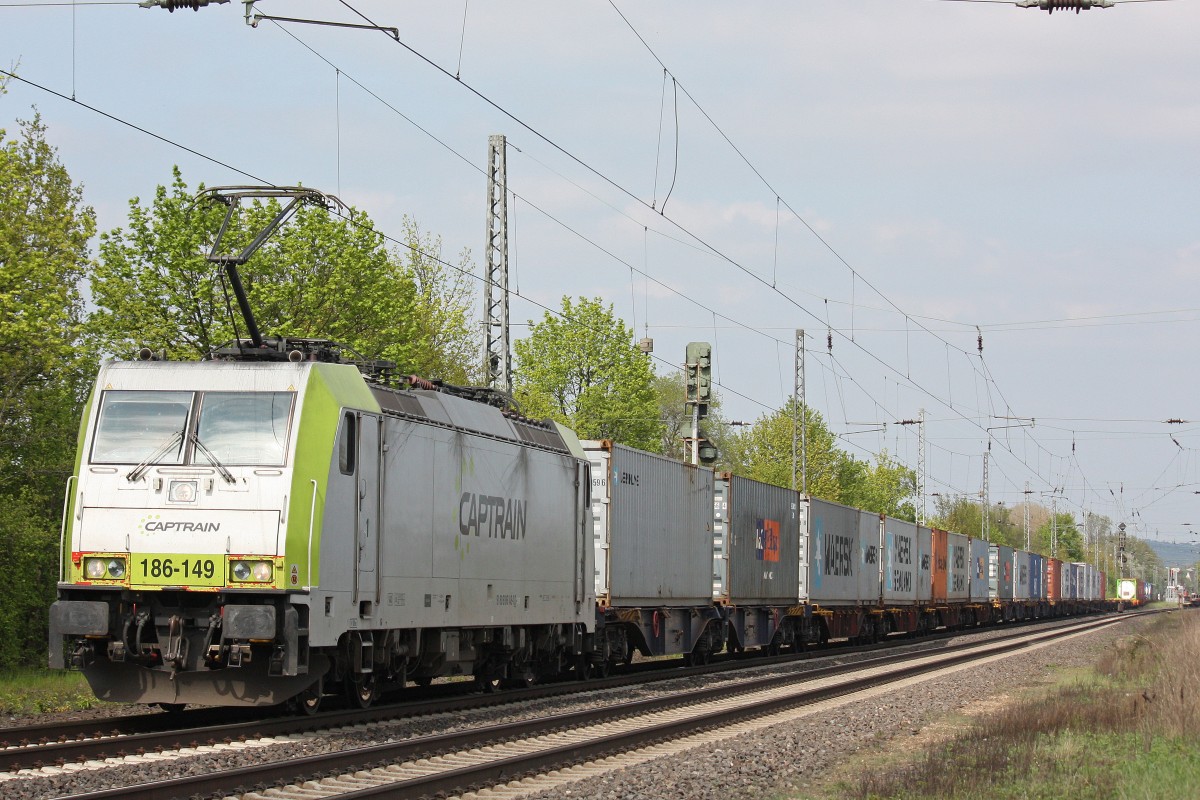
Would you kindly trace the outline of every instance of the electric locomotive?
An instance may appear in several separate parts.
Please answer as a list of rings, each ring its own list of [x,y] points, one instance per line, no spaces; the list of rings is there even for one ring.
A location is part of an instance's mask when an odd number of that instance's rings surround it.
[[[143,360],[107,363],[101,369],[81,422],[77,462],[65,498],[58,595],[50,613],[50,665],[82,669],[99,699],[157,704],[266,705],[290,701],[311,712],[326,692],[340,690],[356,705],[367,706],[384,687],[451,674],[471,674],[484,689],[570,671],[586,672],[596,623],[587,459],[574,433],[556,424],[525,419],[501,393],[392,377],[389,365],[355,359],[349,350],[323,340],[267,338],[258,333],[235,270],[253,249],[236,257],[209,256],[227,270],[251,335],[199,362],[160,361],[143,351]]]

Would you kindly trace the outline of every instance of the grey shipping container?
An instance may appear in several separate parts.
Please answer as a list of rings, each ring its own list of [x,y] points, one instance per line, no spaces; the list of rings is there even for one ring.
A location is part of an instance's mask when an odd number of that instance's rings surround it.
[[[1078,599],[1076,580],[1076,571],[1074,565],[1070,562],[1062,562],[1062,599],[1067,600],[1073,600]]]
[[[1013,548],[1005,546],[989,545],[989,596],[995,600],[1013,600]]]
[[[969,598],[972,603],[985,603],[990,599],[989,578],[989,545],[987,541],[971,537],[969,541]]]
[[[1083,562],[1074,562],[1073,566],[1075,566],[1078,586],[1076,595],[1077,599],[1084,600],[1089,600],[1094,599],[1094,580],[1093,569],[1090,565]]]
[[[591,440],[582,443],[592,464],[594,540],[596,555],[595,583],[597,599],[612,606],[646,606],[710,605],[712,601],[713,537],[713,471],[610,442]]]
[[[801,541],[807,541],[809,560],[802,574],[809,602],[820,605],[875,604],[879,599],[880,578],[879,549],[880,524],[878,515],[818,499],[801,497]]]
[[[1020,601],[1025,601],[1030,599],[1031,578],[1030,573],[1030,554],[1023,550],[1013,550],[1013,599]]]
[[[1029,553],[1030,573],[1030,599],[1035,600],[1046,600],[1046,595],[1045,579],[1046,573],[1045,558],[1037,553]]]
[[[883,560],[882,583],[882,599],[885,604],[914,605],[918,597],[920,550],[917,525],[912,523],[888,517],[883,522],[882,556]]]
[[[970,596],[970,550],[968,537],[964,535],[950,532],[947,536],[947,556],[948,562],[946,596],[950,602],[962,602],[968,600]]]
[[[917,602],[928,605],[932,600],[932,568],[933,552],[932,529],[924,526],[919,526],[917,535],[918,553],[917,576]]]
[[[799,563],[800,549],[799,492],[726,473],[716,481],[715,495],[725,501],[715,503],[719,516],[715,523],[725,527],[723,552],[726,578],[723,594],[718,597],[736,605],[797,603],[799,596]]]

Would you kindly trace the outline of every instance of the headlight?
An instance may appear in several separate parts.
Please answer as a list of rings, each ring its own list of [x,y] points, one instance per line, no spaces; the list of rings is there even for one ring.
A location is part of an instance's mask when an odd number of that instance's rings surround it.
[[[85,563],[85,571],[88,578],[95,579],[103,579],[107,572],[108,567],[105,559],[97,558],[88,558]]]
[[[198,492],[198,482],[194,480],[174,480],[170,482],[168,499],[173,502],[192,502],[196,500]]]
[[[239,582],[252,582],[267,583],[273,579],[274,569],[272,562],[264,560],[256,560],[250,561],[240,560],[232,563],[231,573],[234,579]]]
[[[115,580],[122,579],[126,573],[126,561],[122,558],[86,558],[84,565],[84,570],[87,577],[94,580],[100,580],[104,579]]]
[[[107,563],[107,571],[109,576],[114,579],[119,579],[125,576],[126,568],[124,559],[113,558]]]

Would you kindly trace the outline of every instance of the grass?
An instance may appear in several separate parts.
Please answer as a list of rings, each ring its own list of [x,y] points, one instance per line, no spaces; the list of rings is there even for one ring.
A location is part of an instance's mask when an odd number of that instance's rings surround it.
[[[102,702],[96,699],[81,673],[30,669],[0,673],[0,714],[7,716],[18,716],[88,709],[100,706]]]
[[[1063,675],[1054,687],[981,718],[931,750],[913,757],[859,761],[857,774],[843,777],[818,793],[817,797],[862,800],[1043,800],[1155,800],[1159,798],[1200,796],[1200,645],[1200,614],[1188,612],[1161,617],[1143,634],[1125,638],[1088,672]]]

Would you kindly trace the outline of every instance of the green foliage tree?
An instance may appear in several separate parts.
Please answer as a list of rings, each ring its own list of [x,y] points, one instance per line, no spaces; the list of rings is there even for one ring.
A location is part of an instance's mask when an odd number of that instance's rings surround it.
[[[931,526],[977,538],[984,538],[983,504],[960,495],[938,495],[936,499],[934,512],[931,518]],[[1011,509],[997,502],[989,508],[986,537],[990,543],[1024,548],[1024,528],[1013,523]]]
[[[913,501],[917,488],[916,472],[898,463],[884,450],[873,464],[848,456],[839,473],[840,503],[902,519],[916,522],[916,509]]]
[[[692,427],[691,408],[686,402],[686,389],[683,370],[654,375],[654,388],[660,419],[663,424],[661,454],[683,461],[690,461],[691,455],[686,438],[691,436]],[[727,454],[732,428],[721,413],[721,399],[718,392],[713,391],[712,398],[708,404],[708,416],[700,421],[700,435],[717,448],[719,455],[714,467],[718,470],[726,469],[728,462]]]
[[[453,266],[442,258],[442,238],[421,230],[419,224],[406,215],[402,223],[403,238],[406,246],[399,249],[397,257],[415,283],[416,295],[415,321],[417,328],[415,347],[408,362],[412,370],[425,376],[460,384],[470,384],[479,377],[481,357],[477,329],[472,327],[474,295],[472,288],[470,250],[464,247]]]
[[[0,668],[44,663],[46,614],[56,584],[59,516],[64,488],[73,464],[76,422],[92,366],[78,346],[84,304],[78,288],[88,257],[88,241],[95,227],[93,210],[83,204],[81,188],[73,182],[46,137],[46,129],[37,115],[32,121],[20,122],[20,135],[11,139],[0,129],[0,549],[7,557],[6,577],[0,590]]]
[[[1077,562],[1085,560],[1084,538],[1076,523],[1074,516],[1069,513],[1059,512],[1031,533],[1031,547],[1033,551],[1065,561]],[[1056,537],[1057,549],[1054,545]]]
[[[531,322],[528,337],[515,341],[514,393],[525,414],[534,417],[550,417],[572,428],[581,438],[608,439],[633,447],[654,452],[662,450],[664,425],[660,419],[650,361],[633,345],[632,332],[599,298],[574,301],[564,295],[560,314],[546,313],[538,323]]]
[[[331,339],[348,345],[366,358],[393,360],[402,370],[455,380],[466,379],[470,294],[464,282],[449,279],[440,258],[441,240],[422,233],[416,223],[406,219],[407,255],[390,250],[367,216],[355,212],[348,221],[316,207],[304,206],[258,250],[240,272],[260,329],[266,334]],[[221,271],[205,259],[224,216],[224,207],[196,203],[177,167],[170,187],[159,186],[149,207],[131,199],[128,226],[101,235],[100,260],[89,276],[96,309],[88,327],[101,350],[124,356],[144,346],[186,357],[199,357],[239,335],[247,335],[230,293],[223,288]],[[222,244],[223,253],[243,247],[279,209],[275,203],[246,204],[234,218]]]
[[[732,437],[729,443],[728,463],[734,471],[746,477],[780,486],[789,487],[793,484],[792,453],[794,400],[790,400],[783,408],[759,418],[749,429]],[[836,438],[828,428],[819,412],[804,407],[796,417],[805,426],[806,446],[807,489],[811,496],[841,502],[846,455],[836,447]],[[797,468],[795,472],[795,486],[800,490],[803,482],[797,449]]]

